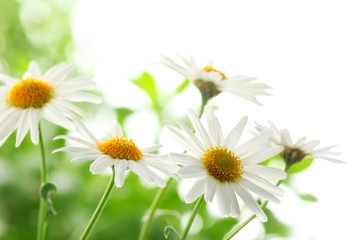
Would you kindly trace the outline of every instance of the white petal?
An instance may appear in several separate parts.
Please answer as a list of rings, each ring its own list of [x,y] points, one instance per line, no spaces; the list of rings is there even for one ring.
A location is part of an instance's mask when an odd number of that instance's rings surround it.
[[[169,155],[171,159],[172,159],[177,163],[187,165],[202,165],[202,164],[201,160],[192,156],[184,154],[172,153],[169,154]]]
[[[117,160],[115,164],[114,163],[115,179],[115,184],[118,188],[122,187],[124,183],[124,179],[125,171],[127,170],[128,166],[128,161],[124,160]]]
[[[67,140],[72,140],[70,141],[76,142],[89,147],[95,147],[95,144],[97,143],[93,143],[83,139],[76,137],[68,135],[60,135],[54,138],[54,140],[64,139]]]
[[[194,178],[205,177],[208,175],[206,171],[203,166],[198,165],[194,165],[192,166],[188,166],[181,168],[177,173],[181,175],[181,178]]]
[[[280,203],[280,200],[273,195],[262,188],[258,186],[252,182],[247,180],[247,179],[242,178],[239,182],[240,185],[246,189],[251,190],[249,191],[253,192],[259,196],[268,200],[275,203]]]
[[[41,79],[41,71],[39,66],[35,61],[31,61],[29,64],[28,71],[23,74],[23,79],[31,77],[39,79]]]
[[[185,195],[184,199],[186,203],[190,203],[197,199],[199,197],[204,193],[205,187],[205,179],[198,179],[190,189],[190,191]]]
[[[277,168],[260,165],[250,165],[248,166],[244,166],[244,169],[248,172],[250,172],[261,176],[267,178],[280,179],[278,180],[284,179],[288,176],[287,175],[283,170]]]
[[[213,146],[219,146],[223,145],[223,135],[221,127],[218,120],[215,115],[212,109],[207,105],[206,107],[205,105],[205,113],[207,120],[207,125],[209,134],[212,141]]]
[[[93,153],[91,154],[84,154],[74,157],[71,158],[71,161],[93,161],[97,159],[102,156],[104,155],[100,153],[97,153],[99,154]],[[55,151],[57,150],[53,151],[53,154]]]
[[[7,85],[13,85],[20,80],[15,78],[14,78],[5,74],[0,73],[0,82],[2,82],[6,84]]]
[[[187,126],[180,121],[177,121],[177,123],[180,127],[193,142],[201,151],[205,151],[206,149],[205,147],[195,135]]]
[[[303,145],[306,139],[306,136],[305,136],[301,138],[294,144],[294,147],[299,147]]]
[[[235,154],[239,156],[246,154],[249,149],[251,149],[255,146],[262,143],[266,140],[271,136],[272,132],[271,130],[265,130],[258,135],[249,140],[235,148],[234,151]]]
[[[69,93],[58,94],[58,97],[62,98],[68,101],[77,102],[88,102],[97,104],[102,102],[102,98],[90,93],[80,92],[76,92],[72,93],[73,92]]]
[[[19,123],[19,118],[21,117],[22,111],[23,110],[19,110],[15,111],[2,121],[0,128],[0,139],[2,139],[9,135],[10,134],[18,127]]]
[[[206,201],[211,202],[212,202],[215,195],[219,186],[219,185],[218,181],[213,179],[212,177],[208,177],[207,179],[206,177],[205,188],[204,197]]]
[[[101,141],[95,137],[83,123],[79,118],[73,116],[72,119],[82,135],[87,138],[89,138],[92,142],[97,143]]]
[[[220,184],[220,185],[217,190],[218,190],[216,194],[216,198],[218,203],[220,214],[224,216],[228,216],[230,213],[230,206],[227,197],[228,194],[226,188],[225,190],[224,184]]]
[[[128,162],[128,166],[131,171],[132,171],[141,178],[145,181],[150,183],[154,183],[158,186],[160,187],[164,187],[166,185],[164,180],[157,175],[144,165],[140,163],[142,162],[140,161],[138,162],[130,160]]]
[[[29,113],[28,118],[30,129],[30,133],[32,142],[36,145],[39,141],[39,125],[41,114],[41,110],[35,109],[30,109]]]
[[[106,168],[111,167],[115,164],[115,160],[110,157],[106,155],[101,157],[100,157],[93,162],[90,166],[90,170],[93,174],[97,174],[103,172]]]
[[[169,176],[174,176],[174,175],[179,169],[179,168],[176,164],[167,162],[162,161],[164,160],[156,159],[157,160],[151,159],[147,159],[143,157],[141,160],[142,164],[157,170]]]
[[[83,117],[87,117],[88,114],[84,112],[84,111],[73,104],[66,101],[62,100],[58,98],[54,98],[52,101],[52,104],[56,106],[61,107],[61,108],[69,110],[69,112],[71,112],[77,114],[79,116]]]
[[[313,156],[313,157],[323,159],[336,163],[344,163],[346,162],[333,158],[324,156],[314,155]]]
[[[314,148],[320,144],[320,141],[318,140],[314,140],[312,141],[311,141],[307,143],[302,146],[301,147],[302,151],[303,149],[304,151],[309,153],[309,152],[311,153]]]
[[[195,133],[198,133],[202,141],[205,148],[211,148],[212,146],[210,139],[210,138],[204,127],[197,116],[196,115],[192,110],[189,110],[189,117],[195,130]]]
[[[228,199],[230,207],[230,216],[237,217],[241,216],[240,215],[240,209],[238,201],[236,195],[232,186],[232,184],[228,183],[227,183],[223,185],[226,188],[227,194]]]
[[[231,131],[227,137],[225,139],[223,144],[227,147],[227,148],[232,149],[237,145],[239,140],[241,136],[248,119],[247,116],[244,116]]]
[[[59,148],[53,151],[53,153],[60,152],[60,151],[73,153],[82,154],[98,154],[99,152],[98,150],[92,149],[81,147],[76,147],[69,146],[65,147]],[[109,157],[108,155],[105,156]],[[103,156],[105,155],[103,154],[102,154]]]
[[[185,77],[188,77],[192,74],[189,71],[189,69],[187,69],[180,65],[176,63],[168,57],[164,55],[161,55],[161,62],[166,66],[177,72]]]
[[[74,66],[69,64],[61,63],[60,63],[56,65],[52,67],[52,68],[45,72],[44,77],[45,80],[55,85],[60,83],[65,80],[65,79],[69,74],[70,72],[74,70]]]
[[[50,103],[48,103],[43,109],[43,114],[44,118],[56,125],[63,127],[69,130],[75,130],[75,128],[73,122],[71,121],[63,115],[63,112],[59,110],[54,106]]]
[[[189,139],[184,136],[176,129],[171,127],[167,127],[167,131],[168,135],[172,138],[177,142],[183,146],[189,151],[191,152],[197,156],[201,156],[202,155],[202,151],[195,145],[190,144],[190,139]]]
[[[282,196],[284,193],[283,189],[282,189],[277,186],[276,186],[263,178],[255,174],[248,172],[244,171],[244,173],[243,178],[244,178],[252,182],[260,187],[273,194],[278,196]]]
[[[117,122],[114,127],[114,131],[116,135],[116,136],[121,137],[123,137],[123,132],[121,127]]]
[[[237,194],[244,202],[249,208],[250,209],[254,212],[261,222],[265,222],[267,221],[267,217],[254,198],[248,191],[241,186],[239,185],[233,184],[234,189]]]
[[[155,144],[155,145],[145,148],[139,149],[142,150],[140,151],[144,153],[147,152],[153,152],[161,148],[163,145],[159,144]]]
[[[19,120],[19,125],[17,131],[16,139],[16,143],[15,146],[18,147],[21,143],[26,135],[29,129],[28,119],[29,111],[28,109],[24,109],[21,114]]]
[[[293,145],[293,143],[291,137],[289,133],[286,129],[284,129],[280,131],[282,142],[286,145],[292,147]]]
[[[271,148],[270,148],[260,151],[257,153],[241,158],[243,165],[250,165],[254,164],[259,163],[268,159],[283,151],[283,147],[281,146],[276,146]]]

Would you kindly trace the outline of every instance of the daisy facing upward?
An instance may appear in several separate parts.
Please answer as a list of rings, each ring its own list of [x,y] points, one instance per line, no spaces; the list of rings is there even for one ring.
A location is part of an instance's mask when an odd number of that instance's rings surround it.
[[[163,175],[172,176],[175,174],[179,167],[167,158],[160,158],[159,155],[151,153],[162,147],[158,144],[144,148],[139,148],[130,138],[124,137],[120,126],[116,123],[114,130],[111,135],[104,140],[101,140],[93,135],[79,119],[73,118],[74,122],[78,129],[79,137],[69,135],[67,136],[64,135],[58,136],[54,139],[65,139],[80,144],[80,146],[70,146],[61,148],[54,151],[55,152],[61,151],[79,154],[78,156],[72,158],[72,161],[78,160],[85,161],[94,161],[90,166],[90,170],[93,174],[97,174],[103,172],[109,167],[114,169],[115,173],[115,184],[117,188],[123,187],[126,169],[129,169],[137,175],[143,180],[147,182],[152,183],[160,187],[164,187],[166,184],[164,178],[158,174],[161,173]]]
[[[97,103],[101,102],[101,98],[89,93],[83,92],[83,90],[95,89],[95,84],[91,82],[89,77],[77,77],[65,80],[74,68],[71,64],[60,63],[42,74],[37,62],[30,62],[28,70],[24,74],[20,80],[4,74],[0,74],[0,90],[0,146],[5,142],[12,132],[17,129],[16,142],[16,148],[20,145],[30,128],[31,141],[36,145],[39,141],[39,122],[42,117],[55,124],[68,129],[74,129],[74,124],[67,118],[75,113],[80,116],[84,115],[83,111],[70,102],[86,102]]]
[[[264,179],[269,178],[276,180],[285,179],[286,173],[279,169],[257,164],[281,152],[284,148],[280,146],[270,146],[267,142],[271,134],[271,130],[265,131],[251,139],[239,145],[238,144],[247,121],[247,117],[243,117],[225,138],[220,125],[212,109],[206,105],[205,114],[207,122],[207,130],[193,111],[189,111],[189,117],[195,130],[194,134],[184,123],[178,121],[181,131],[174,128],[168,128],[169,135],[177,142],[185,148],[188,154],[170,153],[171,159],[184,166],[178,172],[183,179],[191,178],[196,180],[194,184],[185,197],[185,202],[192,202],[203,195],[206,201],[211,202],[216,197],[220,213],[225,216],[232,216],[236,217],[240,216],[239,198],[254,212],[261,221],[267,221],[267,217],[251,193],[252,192],[265,199],[278,203],[279,199],[275,197],[283,194],[283,190]]]

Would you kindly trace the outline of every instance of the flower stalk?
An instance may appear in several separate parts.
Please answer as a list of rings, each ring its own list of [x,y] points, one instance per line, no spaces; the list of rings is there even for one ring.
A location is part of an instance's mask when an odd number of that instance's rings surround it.
[[[82,240],[86,240],[89,236],[96,223],[102,212],[111,194],[114,187],[114,181],[115,173],[113,167],[112,169],[112,175],[107,187],[102,197],[93,214],[87,226],[83,232],[80,238]]]

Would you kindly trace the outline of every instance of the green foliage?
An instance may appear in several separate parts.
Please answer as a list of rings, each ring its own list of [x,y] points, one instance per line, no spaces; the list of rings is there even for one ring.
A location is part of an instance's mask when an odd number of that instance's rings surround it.
[[[164,229],[164,235],[166,239],[175,240],[180,240],[179,234],[177,232],[173,226],[169,225],[167,225]]]
[[[128,108],[116,108],[115,111],[117,115],[117,120],[120,124],[122,127],[125,121],[130,115],[134,113],[134,111]]]
[[[314,195],[310,194],[299,194],[299,196],[298,194],[299,198],[303,200],[303,201],[312,202],[317,202],[318,200]]]
[[[50,195],[52,192],[56,192],[56,188],[55,184],[48,182],[41,187],[40,192],[41,197],[44,199],[48,206],[48,210],[49,214],[50,214],[54,216],[58,214],[57,213],[54,207],[53,202]]]
[[[132,82],[146,93],[151,100],[152,104],[153,107],[156,112],[159,113],[161,108],[159,102],[159,95],[156,84],[155,80],[149,73],[145,72],[139,76],[139,77],[132,80]]]
[[[313,162],[313,158],[309,157],[304,159],[303,160],[292,165],[288,168],[287,172],[289,175],[292,174],[298,173],[305,170],[310,167]]]
[[[289,236],[290,232],[290,230],[289,226],[282,222],[267,208],[264,211],[268,218],[268,221],[263,224],[265,228],[266,234],[268,236],[286,237]]]
[[[190,80],[186,79],[176,88],[175,93],[176,95],[181,93],[182,92],[187,88],[190,83]]]

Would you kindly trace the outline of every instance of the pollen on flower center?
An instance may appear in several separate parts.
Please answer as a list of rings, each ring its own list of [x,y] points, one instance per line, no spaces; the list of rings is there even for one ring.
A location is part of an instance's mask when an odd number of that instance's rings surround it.
[[[203,68],[201,69],[207,72],[215,72],[219,73],[222,77],[222,80],[226,80],[227,78],[224,73],[223,73],[219,70],[210,65],[208,65]]]
[[[99,150],[115,159],[137,160],[139,160],[143,155],[143,154],[131,139],[124,137],[117,137],[117,136],[105,141],[97,144],[97,146]]]
[[[11,88],[7,94],[6,99],[7,103],[11,106],[24,109],[29,108],[42,108],[45,104],[51,100],[54,95],[54,91],[52,86],[48,83],[44,81],[34,78],[27,78],[22,80],[17,83]]]
[[[243,169],[240,158],[231,151],[224,147],[213,147],[208,150],[202,155],[201,159],[203,163],[209,174],[218,180],[222,182],[234,182],[243,175]]]

